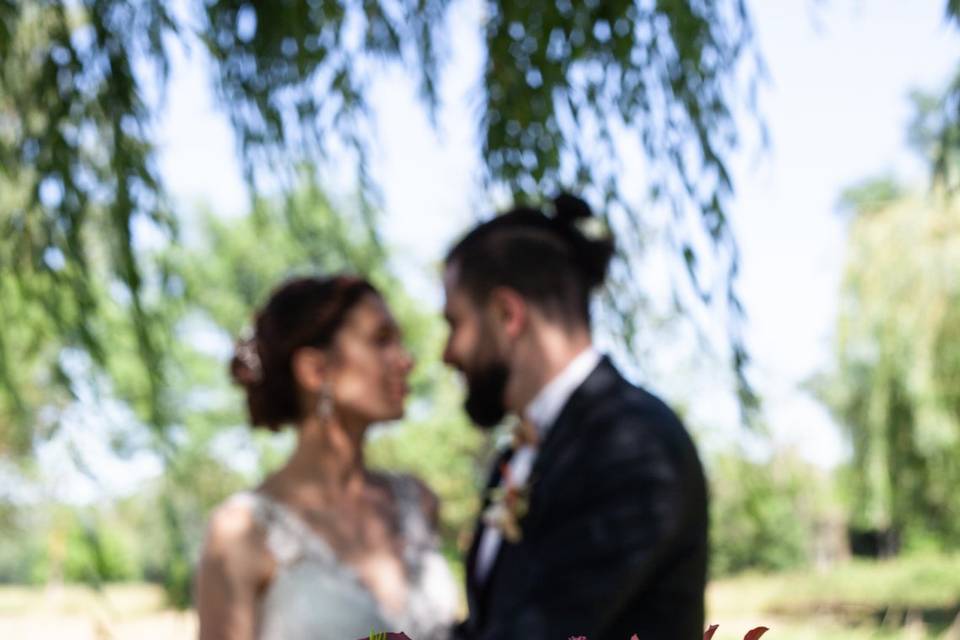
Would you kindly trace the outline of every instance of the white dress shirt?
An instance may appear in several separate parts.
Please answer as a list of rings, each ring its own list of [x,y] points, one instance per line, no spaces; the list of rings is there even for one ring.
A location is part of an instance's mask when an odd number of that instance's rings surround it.
[[[584,383],[587,378],[600,362],[602,355],[591,346],[575,357],[566,368],[545,386],[527,406],[524,414],[534,425],[538,433],[538,439],[541,443],[574,391]],[[496,527],[484,526],[477,555],[476,568],[476,578],[481,582],[485,581],[497,555],[502,539],[502,532]],[[503,486],[508,479],[511,486],[524,485],[532,469],[537,450],[534,445],[525,445],[518,448],[511,457],[509,478],[501,478],[499,486]]]

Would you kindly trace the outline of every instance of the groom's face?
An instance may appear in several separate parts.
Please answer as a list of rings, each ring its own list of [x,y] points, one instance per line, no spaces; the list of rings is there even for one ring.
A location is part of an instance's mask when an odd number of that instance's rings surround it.
[[[504,395],[509,375],[509,365],[501,353],[495,324],[468,294],[457,286],[455,270],[448,269],[445,279],[445,290],[446,298],[444,314],[449,326],[449,334],[443,357],[445,363],[459,370],[464,376],[467,387],[465,410],[473,421],[482,428],[491,428],[502,420],[506,412]]]

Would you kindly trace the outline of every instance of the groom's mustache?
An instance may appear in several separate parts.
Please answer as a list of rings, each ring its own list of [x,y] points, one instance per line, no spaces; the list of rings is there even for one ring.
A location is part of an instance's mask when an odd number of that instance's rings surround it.
[[[503,361],[492,361],[465,373],[468,388],[465,409],[466,413],[477,426],[485,430],[491,429],[502,421],[506,413],[506,408],[504,402],[504,394],[509,376],[509,367]]]

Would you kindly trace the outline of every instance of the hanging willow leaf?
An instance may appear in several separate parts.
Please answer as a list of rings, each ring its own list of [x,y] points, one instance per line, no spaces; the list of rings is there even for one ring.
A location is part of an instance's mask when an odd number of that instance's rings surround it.
[[[264,170],[296,182],[297,166],[330,157],[332,139],[355,149],[363,190],[375,200],[376,190],[366,163],[375,140],[367,90],[387,63],[401,64],[414,77],[423,104],[432,117],[439,105],[438,88],[449,51],[449,0],[285,0],[269,3],[229,0],[192,3],[176,14],[161,0],[53,0],[45,2],[0,2],[0,184],[13,197],[0,203],[0,258],[16,280],[32,279],[22,290],[25,300],[50,314],[61,345],[83,349],[102,365],[107,342],[98,325],[102,290],[121,291],[140,357],[151,378],[145,393],[148,420],[161,433],[172,416],[164,390],[166,340],[170,333],[151,290],[164,291],[162,281],[137,245],[139,230],[149,228],[172,242],[178,235],[155,164],[154,125],[163,101],[146,101],[149,86],[163,87],[170,68],[166,46],[177,40],[208,54],[215,91],[236,135],[244,173],[254,191]],[[621,326],[625,344],[631,346],[648,301],[632,277],[633,264],[642,253],[646,206],[669,206],[679,238],[688,235],[686,218],[695,215],[714,252],[698,251],[697,264],[718,263],[719,281],[704,288],[726,288],[728,304],[716,306],[729,320],[732,354],[743,353],[739,307],[733,283],[738,256],[728,223],[727,204],[732,188],[726,163],[739,141],[732,113],[741,103],[752,109],[760,69],[745,1],[544,2],[484,1],[481,31],[485,49],[478,127],[487,186],[528,200],[553,195],[562,187],[578,189],[603,202],[608,221],[623,242],[608,301]],[[648,203],[627,202],[618,147],[632,143],[648,161],[642,182],[652,196]],[[734,357],[743,399],[753,398],[741,368],[744,358]],[[376,238],[375,206],[364,207],[367,229]],[[6,394],[18,389],[0,367]]]

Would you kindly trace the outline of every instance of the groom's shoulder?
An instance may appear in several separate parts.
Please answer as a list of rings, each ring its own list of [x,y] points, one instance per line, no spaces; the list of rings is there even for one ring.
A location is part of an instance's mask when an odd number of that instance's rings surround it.
[[[586,414],[585,421],[598,444],[605,443],[624,454],[657,451],[676,459],[689,459],[691,454],[696,457],[695,445],[680,417],[666,402],[653,393],[620,377],[617,384],[610,386],[602,396],[597,398]]]
[[[636,385],[618,375],[594,400],[586,415],[586,420],[606,423],[613,427],[628,428],[644,425],[650,428],[686,432],[681,420],[673,409],[658,396],[644,388]]]

